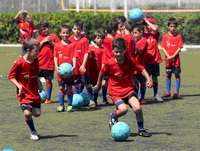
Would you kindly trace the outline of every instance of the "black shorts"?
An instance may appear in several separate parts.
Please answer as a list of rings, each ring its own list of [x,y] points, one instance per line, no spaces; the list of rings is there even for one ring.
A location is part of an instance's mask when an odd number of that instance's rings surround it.
[[[115,107],[118,108],[118,106],[122,104],[126,104],[130,106],[131,107],[128,102],[131,97],[136,97],[137,99],[137,94],[133,92],[134,93],[132,93],[126,97],[119,100],[115,103]]]
[[[30,110],[28,111],[32,112],[33,108],[37,108],[40,109],[41,108],[41,104],[37,103],[31,103],[27,104],[20,104],[20,107],[22,111],[26,110]]]
[[[160,68],[159,64],[147,64],[146,68],[147,68],[148,73],[153,76],[159,76],[160,74]]]
[[[54,71],[52,70],[47,70],[41,69],[39,73],[39,77],[43,77],[48,80],[53,80],[54,76]]]
[[[178,74],[179,76],[181,72],[181,68],[180,67],[176,67],[174,66],[172,67],[168,68],[170,67],[166,67],[166,74],[172,74],[173,73],[178,76]]]

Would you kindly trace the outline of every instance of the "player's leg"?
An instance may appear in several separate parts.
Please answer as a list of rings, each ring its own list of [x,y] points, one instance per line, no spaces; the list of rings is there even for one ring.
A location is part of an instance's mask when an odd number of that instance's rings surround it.
[[[103,102],[106,104],[108,104],[107,95],[107,88],[108,86],[107,77],[104,77],[102,83],[102,92]]]
[[[58,81],[59,90],[58,91],[58,100],[59,106],[57,108],[57,112],[63,112],[65,110],[64,103],[65,89],[65,82],[63,81]]]
[[[153,89],[154,99],[160,102],[163,102],[163,99],[159,96],[158,91],[158,77],[160,74],[160,68],[159,64],[152,64],[152,71],[151,71],[153,83]]]
[[[32,117],[32,105],[30,104],[21,104],[21,108],[23,112],[25,119],[25,121],[30,130],[30,139],[35,140],[39,140],[39,137],[35,128],[34,123]]]
[[[146,92],[146,81],[144,77],[144,75],[143,77],[140,73],[140,76],[138,80],[139,80],[140,86],[140,99],[139,100],[141,104],[144,100]]]
[[[165,83],[166,91],[164,97],[166,98],[171,96],[171,81],[172,69],[170,68],[166,68],[166,79]]]
[[[67,97],[67,104],[68,102],[67,108],[67,112],[72,112],[73,110],[72,104],[73,98],[73,93],[74,95],[73,91],[73,87],[71,82],[70,81],[67,85],[67,93],[66,91]]]
[[[45,102],[46,104],[53,103],[51,101],[52,87],[52,83],[54,71],[52,70],[41,70],[39,74],[39,77],[44,77],[45,79],[46,86],[47,98]]]
[[[138,135],[141,136],[146,137],[150,137],[151,135],[149,132],[144,129],[144,122],[142,109],[140,105],[139,100],[133,95],[129,98],[128,102],[134,112],[136,116],[136,118],[138,129]]]
[[[176,85],[175,94],[174,92],[173,98],[176,99],[180,97],[179,91],[181,86],[181,79],[180,75],[181,71],[180,67],[175,67],[174,70],[174,72],[176,80]]]
[[[119,100],[115,101],[114,104],[115,102],[116,109],[109,114],[109,120],[108,118],[109,125],[110,130],[112,126],[117,122],[118,122],[118,118],[126,114],[128,110],[127,103],[126,105],[122,99]]]

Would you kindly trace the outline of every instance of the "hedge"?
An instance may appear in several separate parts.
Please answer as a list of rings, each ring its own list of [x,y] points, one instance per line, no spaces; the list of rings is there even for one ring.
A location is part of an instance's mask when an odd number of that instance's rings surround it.
[[[111,20],[115,17],[123,14],[117,13],[103,13],[83,12],[79,13],[73,12],[55,12],[53,13],[32,13],[32,17],[33,19],[35,24],[38,24],[40,20],[44,19],[49,21],[51,26],[52,32],[58,33],[59,27],[62,23],[66,23],[72,26],[74,21],[77,20],[82,20],[85,24],[86,29],[87,27],[87,34],[90,35],[96,29],[103,26],[107,21]],[[153,17],[154,15],[158,20],[158,26],[159,24],[161,35],[166,29],[167,25],[167,21],[169,17],[174,17],[178,19],[179,25],[178,29],[183,35],[187,44],[199,44],[200,40],[200,14],[198,13],[152,13]],[[19,33],[16,25],[13,21],[13,17],[15,16],[15,13],[0,13],[0,43],[17,43]]]

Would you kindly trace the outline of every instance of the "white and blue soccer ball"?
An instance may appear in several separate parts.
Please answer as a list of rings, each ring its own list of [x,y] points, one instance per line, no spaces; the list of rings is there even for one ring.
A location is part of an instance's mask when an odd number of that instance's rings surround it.
[[[136,22],[142,20],[144,18],[144,14],[142,10],[139,8],[135,8],[130,10],[128,15],[129,19]]]
[[[124,122],[118,122],[112,126],[111,131],[112,138],[116,141],[123,141],[127,140],[130,135],[130,128],[128,124]]]
[[[81,108],[84,104],[84,100],[81,94],[73,94],[72,105],[73,108]]]
[[[58,70],[59,74],[63,77],[68,77],[72,76],[73,72],[73,68],[71,64],[67,63],[63,63],[59,65]]]
[[[84,106],[88,106],[90,102],[90,98],[88,94],[89,93],[83,92],[80,93],[80,94],[83,98],[84,102]]]
[[[39,92],[40,97],[42,102],[44,102],[47,98],[47,92],[44,90],[43,90]]]

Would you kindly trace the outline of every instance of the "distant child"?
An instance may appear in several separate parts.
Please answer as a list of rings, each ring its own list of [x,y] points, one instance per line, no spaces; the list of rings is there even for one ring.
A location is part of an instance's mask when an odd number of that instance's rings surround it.
[[[153,95],[155,100],[159,102],[163,102],[163,100],[158,94],[158,77],[160,74],[160,68],[159,64],[163,61],[162,60],[158,47],[159,34],[158,27],[156,24],[156,20],[155,18],[151,16],[148,16],[145,18],[144,19],[146,27],[145,25],[144,37],[147,39],[148,48],[147,46],[147,53],[146,57],[147,65],[147,69],[149,73],[152,77],[153,83]]]
[[[40,23],[39,32],[40,33],[39,35],[37,38],[37,39],[40,43],[40,50],[38,55],[39,65],[40,72],[39,73],[39,77],[41,77],[45,78],[46,82],[46,84],[47,100],[44,102],[47,104],[51,103],[52,83],[54,72],[54,60],[53,55],[54,47],[55,43],[59,42],[60,40],[56,34],[50,33],[49,28],[49,24],[47,21],[43,21]]]
[[[8,75],[8,79],[17,87],[17,98],[24,115],[25,119],[25,121],[31,132],[30,137],[30,139],[35,140],[39,140],[39,135],[38,135],[33,122],[32,116],[38,117],[41,113],[41,102],[40,97],[38,92],[39,88],[38,82],[39,64],[37,57],[39,44],[36,40],[31,38],[32,39],[26,40],[24,41],[23,45],[25,53],[25,54],[16,60],[10,70]]]
[[[74,46],[69,40],[69,38],[71,34],[71,29],[68,25],[64,24],[61,26],[60,33],[61,40],[60,42],[55,44],[54,53],[54,57],[55,69],[57,77],[58,84],[59,88],[58,97],[59,106],[57,107],[57,111],[60,112],[61,112],[65,111],[64,100],[65,95],[67,94],[68,98],[68,102],[67,111],[72,111],[72,99],[73,95],[72,88],[74,78],[73,76],[67,77],[62,77],[59,73],[59,65],[61,65],[63,63],[67,63],[71,64],[73,68],[75,68],[76,62],[74,55]]]
[[[76,67],[74,72],[77,77],[76,83],[78,83],[79,83],[79,89],[77,93],[81,93],[85,85],[86,79],[86,66],[88,54],[89,40],[82,34],[83,24],[82,22],[78,21],[76,21],[73,26],[73,30],[72,28],[73,33],[71,37],[69,39],[74,45],[74,53],[76,60]]]
[[[28,11],[24,10],[20,10],[16,15],[14,19],[17,24],[17,27],[18,25],[20,35],[19,42],[22,43],[26,40],[32,38],[35,30],[34,24],[29,14],[28,15]],[[24,52],[23,51],[23,46],[22,49],[22,56]]]
[[[149,137],[152,135],[144,129],[144,123],[142,110],[139,102],[137,98],[137,94],[135,94],[135,88],[132,81],[134,72],[136,70],[142,73],[142,75],[146,78],[147,82],[147,86],[150,87],[152,86],[152,82],[147,72],[143,66],[139,64],[135,64],[134,60],[131,58],[127,57],[125,40],[121,38],[120,38],[113,40],[113,52],[114,56],[106,63],[102,69],[98,78],[97,84],[94,88],[94,90],[99,89],[101,85],[101,81],[104,74],[108,76],[108,92],[112,100],[116,107],[116,108],[109,116],[109,127],[111,128],[118,120],[118,118],[126,114],[128,110],[128,108],[127,104],[132,107],[134,114],[135,112],[138,128],[138,135],[141,136],[145,137]]]
[[[106,50],[103,46],[104,33],[100,30],[97,30],[94,35],[94,39],[89,46],[88,58],[87,63],[87,73],[86,71],[88,78],[88,88],[90,96],[92,96],[92,101],[94,101],[95,104],[92,104],[93,102],[90,102],[90,106],[92,105],[97,106],[97,104],[98,92],[96,92],[92,91],[92,87],[96,85],[99,74],[100,71],[102,67],[104,54]],[[102,85],[103,102],[106,103],[107,103],[107,89],[105,92],[104,88],[105,89]]]
[[[134,26],[133,26],[132,30],[132,34],[135,41],[135,48],[133,56],[137,61],[141,63],[145,66],[146,66],[146,63],[145,56],[147,52],[147,39],[143,36],[144,30],[144,29],[143,25],[136,25]],[[136,73],[136,80],[137,86],[137,90],[140,90],[140,97],[139,99],[141,103],[144,101],[146,89],[146,82],[144,76],[140,73]]]
[[[171,79],[172,73],[174,73],[176,80],[176,88],[173,97],[175,99],[180,97],[179,91],[181,83],[180,72],[181,74],[180,59],[179,54],[183,45],[183,40],[182,35],[177,32],[177,28],[176,30],[178,24],[176,19],[174,18],[169,18],[168,23],[168,32],[164,33],[162,37],[162,41],[161,45],[165,54],[166,72],[166,84],[165,82],[166,88],[166,92],[164,96],[165,97],[170,97],[171,95]]]

